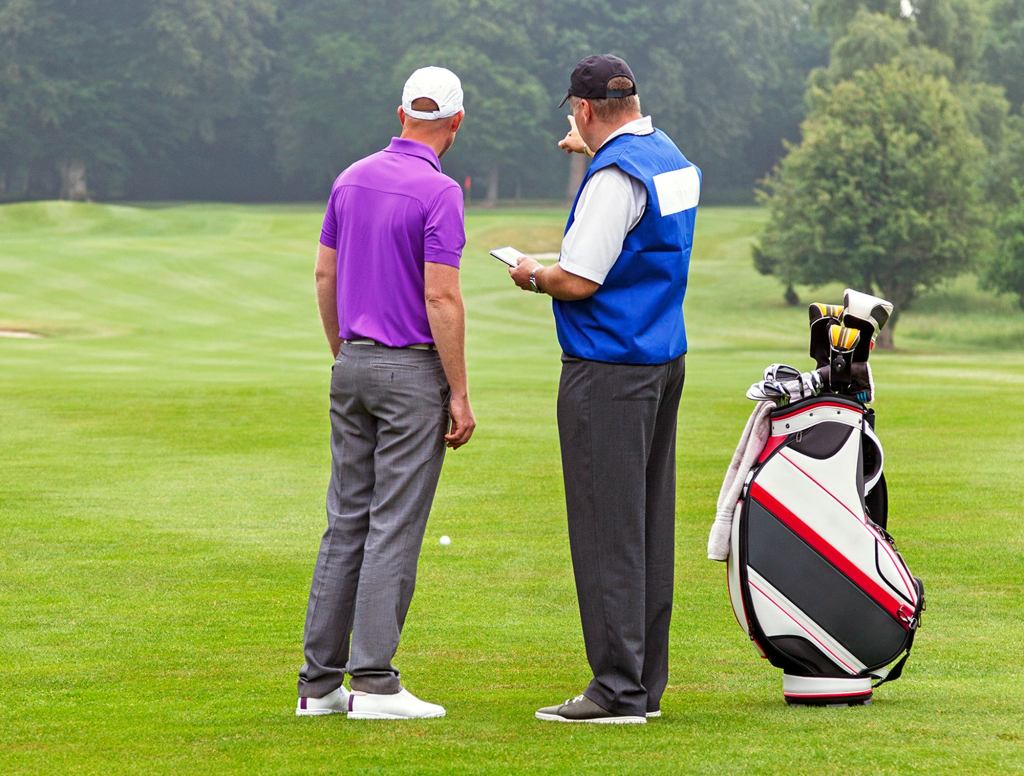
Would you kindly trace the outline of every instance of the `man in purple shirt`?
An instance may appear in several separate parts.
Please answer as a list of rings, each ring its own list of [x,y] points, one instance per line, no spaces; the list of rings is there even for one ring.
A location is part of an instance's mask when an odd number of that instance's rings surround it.
[[[403,132],[384,149],[351,165],[336,178],[323,222],[316,266],[317,301],[325,333],[335,359],[331,383],[332,473],[327,495],[328,524],[315,566],[306,617],[304,643],[305,662],[299,673],[297,715],[347,713],[352,720],[444,717],[444,707],[419,700],[403,687],[392,661],[413,593],[418,557],[446,446],[456,449],[470,440],[476,424],[469,401],[464,352],[464,312],[457,271],[465,241],[462,192],[457,183],[442,173],[439,159],[452,146],[464,115],[462,86],[453,72],[429,66],[415,71],[406,83],[398,113]],[[346,672],[350,677],[351,694],[342,685]]]

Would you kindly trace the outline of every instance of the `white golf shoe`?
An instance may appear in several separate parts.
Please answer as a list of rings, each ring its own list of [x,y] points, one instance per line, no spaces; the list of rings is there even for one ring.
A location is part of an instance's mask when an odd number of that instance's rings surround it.
[[[404,688],[395,694],[377,694],[354,691],[349,695],[348,719],[420,719],[445,717],[446,711],[442,706],[420,700]]]
[[[348,708],[349,692],[342,686],[320,698],[299,697],[295,712],[297,716],[315,716],[339,713],[345,713]]]

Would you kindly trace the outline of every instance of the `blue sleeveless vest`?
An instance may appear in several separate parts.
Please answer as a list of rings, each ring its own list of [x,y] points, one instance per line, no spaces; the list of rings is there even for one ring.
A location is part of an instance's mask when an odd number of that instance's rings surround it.
[[[620,254],[598,291],[586,300],[553,302],[559,344],[567,355],[589,360],[628,364],[662,364],[687,352],[683,307],[702,172],[688,161],[667,135],[657,129],[652,135],[621,134],[599,149],[576,196],[565,231],[571,227],[579,197],[590,178],[599,170],[613,165],[643,183],[647,191],[647,207],[640,221],[627,235]]]

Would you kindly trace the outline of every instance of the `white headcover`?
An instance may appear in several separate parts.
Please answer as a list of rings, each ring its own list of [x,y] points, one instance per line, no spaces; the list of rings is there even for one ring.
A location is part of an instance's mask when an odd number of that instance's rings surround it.
[[[844,292],[843,304],[844,308],[844,314],[873,324],[875,336],[882,329],[891,315],[893,308],[893,303],[877,297],[848,288]]]
[[[451,117],[463,110],[463,102],[464,96],[460,80],[453,72],[445,68],[430,66],[415,70],[405,83],[402,98],[402,107],[407,116],[423,120],[435,120]],[[438,111],[424,111],[412,109],[413,101],[420,98],[429,98],[438,105]]]

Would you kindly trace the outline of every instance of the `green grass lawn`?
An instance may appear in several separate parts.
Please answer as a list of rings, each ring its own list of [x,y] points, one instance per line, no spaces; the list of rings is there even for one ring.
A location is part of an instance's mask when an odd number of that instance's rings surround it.
[[[676,595],[670,682],[661,718],[643,727],[563,726],[534,721],[534,708],[575,695],[588,682],[567,546],[554,408],[559,364],[550,308],[541,298],[516,291],[486,249],[506,243],[537,252],[556,250],[564,214],[556,210],[472,211],[464,267],[472,396],[480,427],[470,446],[449,455],[427,532],[416,595],[397,661],[410,690],[449,709],[445,720],[380,724],[293,716],[306,596],[324,517],[322,503],[328,472],[327,389],[330,361],[314,308],[311,275],[321,207],[184,206],[139,208],[46,203],[0,207],[0,328],[27,328],[49,336],[0,343],[0,773],[825,773],[1000,773],[1024,771],[1024,670],[1022,666],[1024,315],[1012,302],[982,295],[968,276],[926,296],[898,322],[897,351],[873,357],[891,501],[890,526],[913,571],[926,582],[929,608],[904,680],[879,689],[872,706],[849,709],[788,708],[781,699],[781,673],[759,660],[732,617],[722,565],[705,559],[706,537],[722,475],[751,404],[742,395],[770,361],[807,367],[805,309],[785,307],[778,283],[755,274],[748,252],[765,214],[755,209],[706,209],[700,214],[686,306],[690,345],[680,427]],[[841,285],[806,295],[805,301],[841,301]]]

